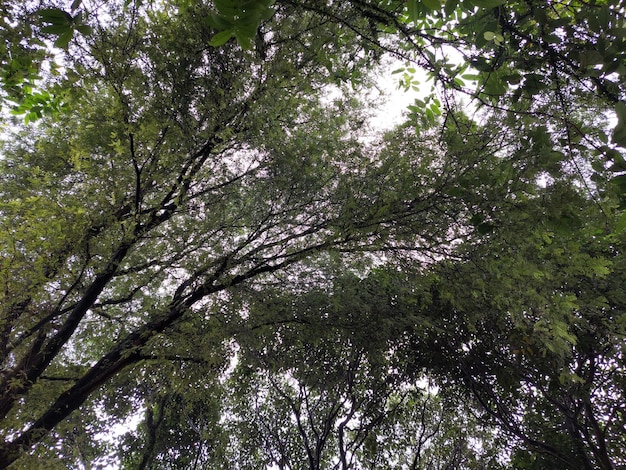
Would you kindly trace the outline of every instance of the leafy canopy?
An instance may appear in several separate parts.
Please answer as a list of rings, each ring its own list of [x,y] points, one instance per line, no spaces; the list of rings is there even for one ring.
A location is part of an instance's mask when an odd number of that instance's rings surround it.
[[[624,283],[626,83],[624,7],[617,1],[388,1],[78,1],[71,2],[4,2],[0,34],[0,82],[3,105],[25,120],[7,119],[0,162],[0,361],[0,468],[61,468],[108,464],[130,468],[525,468],[611,469],[624,464]],[[382,136],[368,127],[376,71],[390,69],[404,90],[419,88],[420,70],[430,81],[426,95],[408,104],[403,122]],[[105,437],[106,431],[126,422],[125,434]]]

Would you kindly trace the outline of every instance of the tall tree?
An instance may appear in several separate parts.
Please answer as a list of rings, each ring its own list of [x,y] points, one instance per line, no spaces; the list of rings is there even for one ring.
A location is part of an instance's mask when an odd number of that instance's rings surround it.
[[[323,264],[340,257],[340,269],[366,278],[372,263],[390,262],[403,287],[382,302],[370,295],[368,306],[338,309],[350,330],[367,332],[359,347],[376,346],[384,357],[389,337],[400,335],[394,351],[407,381],[426,373],[441,386],[474,398],[490,424],[515,439],[512,458],[517,465],[612,468],[623,463],[621,409],[613,400],[622,388],[621,246],[624,223],[624,56],[624,10],[618,1],[560,2],[482,0],[448,1],[245,2],[129,1],[7,4],[0,46],[12,58],[1,63],[3,98],[21,103],[15,111],[32,118],[65,112],[24,130],[8,129],[2,146],[0,308],[0,467],[29,465],[27,455],[87,462],[107,453],[95,437],[110,424],[141,413],[145,419],[134,434],[146,442],[143,453],[126,442],[127,465],[147,468],[217,462],[228,449],[219,428],[223,374],[239,347],[242,369],[256,367],[256,380],[273,393],[268,410],[298,409],[296,398],[320,404],[296,433],[313,468],[323,465],[322,451],[332,440],[344,462],[358,453],[359,434],[340,433],[339,403],[356,390],[343,375],[324,390],[319,379],[329,370],[306,371],[297,366],[303,351],[255,364],[252,351],[276,343],[280,328],[258,338],[241,333],[255,326],[246,289],[262,294],[277,285],[298,295],[325,284],[327,266],[293,286],[305,262]],[[408,61],[398,76],[406,89],[415,85],[414,66],[426,68],[441,93],[410,105],[407,122],[382,139],[365,139],[363,93],[372,78],[368,72],[386,55]],[[318,356],[372,368],[371,356],[318,333]],[[36,38],[52,39],[63,52],[63,68],[51,71],[46,92],[35,92],[33,80],[45,57],[62,53]],[[380,328],[377,314],[363,324],[350,322],[352,313],[390,307],[399,314],[396,328]],[[362,423],[369,430],[391,395],[384,387],[381,402],[352,399],[351,404],[376,403],[378,413]],[[204,421],[177,421],[178,410],[196,410]],[[305,346],[310,331],[296,328],[291,343]],[[615,111],[618,121],[613,134],[599,116]],[[184,388],[208,374],[205,391]],[[267,444],[298,441],[291,431]],[[380,386],[366,381],[358,391],[365,395]],[[331,428],[321,440],[319,416]],[[470,98],[483,107],[476,111],[461,102]],[[208,443],[194,454],[192,440]],[[345,307],[358,295],[338,297]],[[286,465],[290,453],[273,462]],[[550,417],[551,429],[537,418]]]
[[[2,193],[3,252],[1,341],[3,369],[0,381],[0,411],[4,440],[0,449],[0,466],[7,466],[58,426],[102,387],[125,370],[141,378],[146,361],[179,359],[195,346],[173,342],[187,325],[212,319],[211,312],[235,285],[279,271],[323,250],[376,250],[414,239],[424,239],[424,249],[447,243],[450,235],[439,228],[453,223],[463,204],[452,204],[444,189],[454,169],[443,173],[437,190],[415,184],[407,170],[422,168],[434,177],[441,166],[432,155],[424,161],[398,160],[393,154],[378,158],[379,149],[365,147],[356,131],[358,110],[350,99],[324,100],[323,87],[334,80],[327,68],[365,66],[371,59],[359,36],[335,38],[336,26],[314,12],[297,10],[276,18],[271,55],[263,58],[235,47],[216,49],[208,44],[215,30],[207,23],[208,5],[131,5],[118,11],[112,2],[84,54],[75,45],[69,73],[80,85],[72,89],[72,110],[59,121],[44,122],[28,133],[17,132],[4,146]],[[328,62],[318,60],[320,48],[327,52]]]

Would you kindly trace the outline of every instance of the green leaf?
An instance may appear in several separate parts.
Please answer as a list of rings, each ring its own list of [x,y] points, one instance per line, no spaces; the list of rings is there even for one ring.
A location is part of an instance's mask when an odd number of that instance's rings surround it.
[[[626,123],[626,105],[622,102],[618,102],[615,109],[616,114],[619,120],[625,123]]]
[[[544,78],[542,75],[535,73],[531,73],[524,76],[523,85],[523,89],[530,94],[535,94],[543,90],[546,86],[544,82]]]
[[[514,74],[508,74],[503,76],[502,78],[508,83],[514,85],[521,83],[522,77],[521,75],[517,73],[512,73]]]
[[[618,123],[614,129],[613,132],[613,142],[618,145],[622,147],[626,147],[626,126],[622,123]]]
[[[470,223],[475,226],[477,226],[484,222],[484,217],[482,214],[478,213],[475,213],[470,219]]]
[[[73,29],[71,29],[61,34],[57,39],[54,44],[54,46],[62,49],[66,49],[68,46],[73,36]]]
[[[43,22],[50,23],[58,25],[62,25],[64,24],[68,25],[72,23],[73,17],[68,13],[63,10],[55,8],[51,8],[49,9],[45,9],[39,10],[38,14]]]
[[[214,4],[216,9],[218,10],[220,14],[233,17],[239,14],[242,11],[236,7],[235,3],[231,0],[214,0]]]
[[[209,43],[209,45],[216,47],[221,46],[225,44],[232,38],[235,33],[233,29],[228,30],[224,31],[215,34]]]
[[[618,118],[618,121],[614,129],[612,138],[614,143],[622,147],[626,147],[626,105],[622,102],[618,102],[615,109],[616,114]]]
[[[407,0],[407,4],[406,6],[408,19],[413,22],[414,22],[418,21],[421,16],[421,14],[420,7],[417,0]]]
[[[240,21],[236,23],[235,30],[235,34],[239,39],[239,36],[247,38],[248,42],[255,37],[257,30],[258,25],[257,21],[250,21],[248,18],[247,21]]]
[[[580,57],[579,58],[581,67],[585,68],[591,65],[603,64],[604,60],[603,55],[599,51],[595,50],[587,50],[580,53]]]
[[[70,29],[72,29],[70,25],[50,25],[42,28],[41,29],[42,33],[58,34],[62,34],[72,30]]]
[[[447,0],[445,4],[444,11],[447,16],[449,16],[453,14],[457,7],[459,2],[459,0]]]
[[[77,25],[75,29],[82,34],[86,36],[91,35],[93,31],[93,28],[90,26],[82,24],[83,25]]]
[[[507,1],[505,0],[472,0],[472,3],[477,7],[489,9],[498,7],[502,5]]]
[[[213,13],[209,15],[206,19],[207,23],[213,28],[217,30],[222,30],[232,28],[234,24],[233,20],[226,17],[222,15]]]
[[[274,14],[275,10],[271,6],[274,2],[274,0],[270,1],[266,1],[266,6],[261,7],[258,13],[258,18],[260,21],[269,20]]]
[[[486,235],[493,232],[495,228],[493,224],[487,222],[485,223],[479,224],[476,228],[478,233],[481,235]]]
[[[235,28],[234,35],[239,45],[245,50],[249,50],[252,48],[251,39],[250,35],[249,35],[243,30],[239,28]]]
[[[429,123],[434,123],[435,117],[433,111],[429,108],[427,108],[423,111],[425,111],[426,117]]]
[[[624,211],[620,216],[617,221],[615,228],[617,232],[623,232],[626,228],[626,211]]]
[[[424,5],[429,9],[432,11],[440,10],[441,6],[441,2],[438,0],[422,0]]]
[[[502,80],[496,73],[490,73],[492,74],[487,74],[486,81],[484,84],[484,88],[483,90],[485,94],[493,96],[498,96],[502,95],[506,93],[508,89],[507,83]]]
[[[471,66],[477,70],[483,72],[490,72],[492,68],[492,65],[483,57],[478,57],[471,61]]]
[[[626,194],[626,175],[619,175],[611,179],[611,183],[617,187],[623,194]]]

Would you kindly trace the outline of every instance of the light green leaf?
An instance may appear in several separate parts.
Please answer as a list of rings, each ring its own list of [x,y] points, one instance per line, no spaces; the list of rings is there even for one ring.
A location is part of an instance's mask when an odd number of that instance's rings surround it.
[[[244,31],[238,28],[236,28],[234,32],[234,35],[239,45],[245,50],[250,50],[252,46],[251,41],[251,37]]]
[[[471,81],[475,81],[479,79],[479,75],[475,74],[465,74],[461,76],[462,79]]]
[[[221,46],[228,42],[232,38],[234,34],[233,28],[228,30],[224,31],[215,34],[209,43],[212,46],[216,47]]]

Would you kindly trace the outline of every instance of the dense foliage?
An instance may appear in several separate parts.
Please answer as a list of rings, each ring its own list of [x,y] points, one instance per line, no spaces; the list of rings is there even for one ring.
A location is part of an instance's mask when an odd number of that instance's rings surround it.
[[[626,231],[626,11],[619,0],[423,0],[276,1],[124,0],[57,2],[4,2],[0,36],[0,94],[6,118],[0,157],[0,468],[71,468],[376,469],[513,468],[614,469],[626,465]],[[368,123],[376,110],[371,97],[379,74],[394,78],[405,91],[421,87],[422,96],[409,104],[402,123],[383,134]]]

